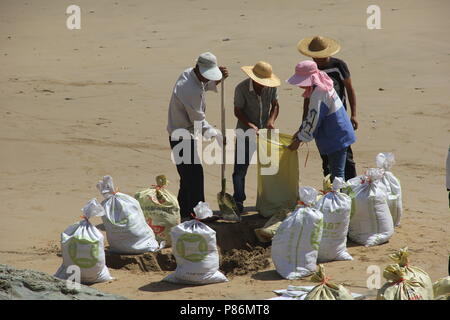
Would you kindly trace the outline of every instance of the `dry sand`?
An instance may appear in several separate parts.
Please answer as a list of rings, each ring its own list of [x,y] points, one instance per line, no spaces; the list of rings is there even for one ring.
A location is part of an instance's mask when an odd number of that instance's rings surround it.
[[[220,64],[228,66],[230,75],[226,85],[227,127],[233,128],[235,124],[232,108],[234,86],[245,77],[238,67],[262,60],[269,61],[280,78],[287,79],[298,61],[305,59],[294,47],[302,37],[318,34],[334,37],[343,45],[338,56],[348,62],[357,96],[359,128],[353,149],[359,173],[372,166],[377,152],[394,152],[398,163],[393,170],[402,182],[405,212],[402,224],[388,244],[370,248],[356,246],[349,248],[355,261],[327,263],[326,267],[331,277],[357,292],[366,292],[367,266],[372,265],[384,266],[390,261],[386,255],[403,246],[409,246],[412,252],[412,263],[427,270],[433,280],[446,276],[449,252],[449,213],[445,183],[445,160],[450,139],[449,75],[450,71],[449,1],[377,0],[382,12],[382,30],[368,30],[366,9],[373,1],[301,1],[295,0],[265,1],[180,1],[117,0],[113,1],[75,1],[82,9],[82,29],[71,31],[66,28],[66,3],[59,1],[2,0],[0,4],[0,149],[0,191],[2,195],[0,234],[0,263],[54,273],[62,261],[57,255],[60,233],[79,218],[81,208],[89,198],[100,197],[94,185],[103,175],[111,174],[121,191],[131,194],[153,183],[156,174],[166,174],[172,182],[170,189],[176,193],[178,186],[177,171],[171,162],[166,129],[167,109],[172,87],[180,72],[193,64],[199,52],[210,51],[217,55]],[[274,297],[272,290],[286,288],[288,284],[309,284],[308,280],[289,281],[281,279],[271,267],[253,274],[233,277],[230,282],[198,287],[173,285],[159,282],[168,272],[144,273],[119,270],[110,271],[117,281],[93,285],[98,289],[136,299],[259,299]],[[280,115],[276,124],[282,132],[291,133],[298,127],[301,114],[301,92],[283,83],[279,89]],[[302,167],[307,151],[300,149],[300,184],[321,187],[320,159],[315,146],[311,143],[308,167]],[[205,166],[206,198],[217,209],[215,197],[220,188],[220,165]],[[208,121],[219,126],[220,94],[207,93]],[[254,205],[256,197],[256,172],[254,166],[249,170],[247,187],[248,205]],[[226,177],[231,181],[230,166]]]

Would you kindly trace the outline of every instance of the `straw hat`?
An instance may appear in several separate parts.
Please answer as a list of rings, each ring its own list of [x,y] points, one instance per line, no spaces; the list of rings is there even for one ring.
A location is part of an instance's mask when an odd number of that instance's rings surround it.
[[[280,85],[280,80],[272,71],[272,67],[268,62],[260,61],[253,66],[244,66],[240,68],[252,79],[258,83],[264,86],[269,87],[276,87]]]
[[[340,51],[340,45],[333,39],[320,36],[316,36],[314,37],[308,37],[303,39],[297,44],[297,48],[299,52],[307,56],[314,58],[324,58],[329,57],[335,54]]]

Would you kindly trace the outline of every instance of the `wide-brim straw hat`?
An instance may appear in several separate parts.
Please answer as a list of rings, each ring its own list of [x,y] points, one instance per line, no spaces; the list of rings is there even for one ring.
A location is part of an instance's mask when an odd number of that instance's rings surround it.
[[[275,87],[280,86],[280,80],[272,71],[272,67],[268,62],[260,61],[253,66],[242,66],[241,69],[252,79],[258,83],[264,86],[269,87]]]
[[[314,58],[326,58],[331,56],[339,52],[341,47],[336,40],[330,38],[319,36],[315,36],[313,37],[308,37],[303,39],[297,44],[297,48],[299,52],[307,56]]]

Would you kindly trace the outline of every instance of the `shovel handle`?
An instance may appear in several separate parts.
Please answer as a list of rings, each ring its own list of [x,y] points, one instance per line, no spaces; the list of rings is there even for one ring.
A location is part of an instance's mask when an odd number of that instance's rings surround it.
[[[222,178],[221,189],[222,187],[221,192],[223,194],[224,194],[226,189],[226,179],[224,178]]]
[[[221,128],[223,140],[225,141],[225,116],[224,95],[224,85],[225,79],[222,79],[221,84]],[[225,146],[223,146],[222,151],[222,161],[221,170],[222,188],[222,192],[225,192],[225,184],[226,186],[225,177],[225,163],[226,157]]]

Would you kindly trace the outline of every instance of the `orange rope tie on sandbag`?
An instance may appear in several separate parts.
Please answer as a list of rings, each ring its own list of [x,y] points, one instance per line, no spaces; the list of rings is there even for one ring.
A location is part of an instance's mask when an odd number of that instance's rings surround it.
[[[191,213],[191,215],[195,220],[200,222],[201,220],[199,218],[198,219],[194,213]]]
[[[328,283],[328,281],[329,281],[333,278],[329,277],[324,277],[322,281],[321,280],[320,284],[324,285]]]
[[[165,186],[163,185],[158,185],[152,184],[154,185],[151,185],[157,192],[163,190]],[[165,199],[159,200],[161,199],[157,199],[158,203],[161,204],[165,203],[166,201]],[[151,200],[153,200],[152,198]]]
[[[393,283],[393,285],[397,285],[405,281],[407,279],[401,278],[399,280]]]
[[[164,185],[160,186],[161,185],[153,185],[155,184],[151,185],[153,187],[158,191],[162,189],[164,189]]]
[[[119,188],[116,188],[116,191],[112,191],[112,194],[115,195],[119,192]]]
[[[361,177],[361,184],[364,184],[366,181],[369,185],[370,184],[373,182],[372,179],[371,179],[367,176],[363,177]],[[367,174],[367,171],[366,172]]]

